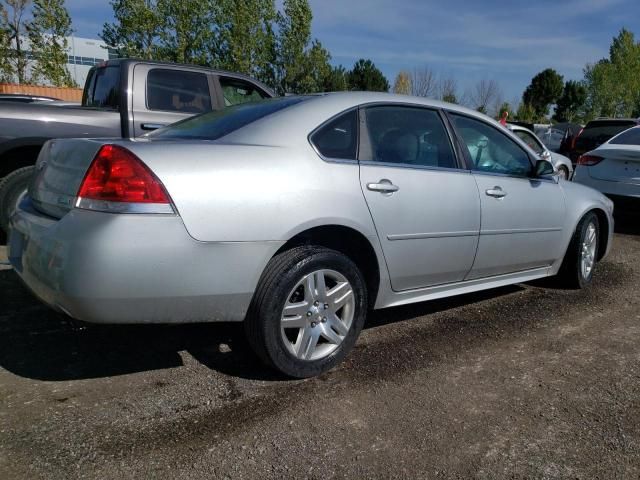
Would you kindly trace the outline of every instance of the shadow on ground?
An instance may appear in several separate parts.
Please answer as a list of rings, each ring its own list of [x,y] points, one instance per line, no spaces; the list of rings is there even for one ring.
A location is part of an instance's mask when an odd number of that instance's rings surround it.
[[[15,273],[9,270],[0,272],[0,290],[6,293],[0,309],[0,367],[20,376],[33,379],[55,381],[96,378],[177,367],[183,364],[180,352],[186,351],[205,366],[228,375],[249,379],[270,380],[282,380],[282,378],[261,364],[247,345],[241,324],[208,324],[165,326],[152,325],[120,326],[104,326],[84,324],[52,311],[39,303],[20,283]],[[521,290],[521,287],[513,286],[496,290],[372,312],[365,328],[371,328],[422,316],[508,294]]]

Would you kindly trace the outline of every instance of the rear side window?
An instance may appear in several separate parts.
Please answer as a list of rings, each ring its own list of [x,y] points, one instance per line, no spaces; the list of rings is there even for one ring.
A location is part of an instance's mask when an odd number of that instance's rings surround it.
[[[120,66],[109,66],[95,69],[87,85],[83,105],[96,108],[105,108],[119,110],[120,72]]]
[[[190,113],[200,113],[211,111],[211,100],[207,76],[201,73],[162,69],[154,69],[149,72],[147,79],[147,107],[151,110],[172,111]]]
[[[357,153],[358,131],[357,133],[358,119],[357,109],[352,111],[345,113],[323,126],[312,135],[311,141],[321,155],[328,158],[343,159],[357,159]]]
[[[407,166],[415,166],[449,168],[458,168],[450,140],[440,116],[436,111],[424,108],[399,106],[374,106],[365,109],[367,134],[370,146],[370,154],[361,155],[361,160],[366,160],[389,164],[399,164]]]
[[[640,145],[640,127],[636,127],[628,130],[620,134],[609,142],[610,144],[629,145]]]
[[[173,124],[147,135],[152,138],[183,139],[217,140],[261,119],[306,100],[309,97],[282,97],[271,99],[266,99],[259,102],[243,104],[189,118]]]
[[[268,97],[268,95],[249,82],[242,80],[230,78],[220,77],[219,80],[221,87],[225,104],[226,107],[238,104],[258,101],[264,98]]]

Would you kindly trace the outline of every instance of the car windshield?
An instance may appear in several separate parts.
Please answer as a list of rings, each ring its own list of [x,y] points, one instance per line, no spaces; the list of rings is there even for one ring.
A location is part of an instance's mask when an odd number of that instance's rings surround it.
[[[242,104],[192,117],[146,135],[150,138],[217,140],[260,119],[297,104],[307,99],[309,97],[281,97]]]

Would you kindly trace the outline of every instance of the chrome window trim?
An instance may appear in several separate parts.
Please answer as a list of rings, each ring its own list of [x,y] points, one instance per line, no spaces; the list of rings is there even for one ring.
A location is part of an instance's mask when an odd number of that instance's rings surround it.
[[[504,178],[510,178],[517,179],[530,182],[534,181],[538,182],[539,181],[543,182],[558,183],[555,176],[543,177],[521,176],[522,175],[509,174],[496,172],[492,172],[476,170],[471,170],[470,172],[475,175],[494,176]]]
[[[167,214],[176,215],[176,211],[171,204],[153,203],[138,203],[118,202],[106,201],[77,197],[74,204],[75,208],[109,213],[132,214]]]
[[[416,170],[438,171],[442,171],[454,173],[462,173],[469,174],[474,173],[468,169],[459,168],[439,167],[433,166],[419,165],[404,163],[398,163],[380,162],[368,160],[358,162],[362,165],[373,166],[378,166],[392,168],[402,168]]]

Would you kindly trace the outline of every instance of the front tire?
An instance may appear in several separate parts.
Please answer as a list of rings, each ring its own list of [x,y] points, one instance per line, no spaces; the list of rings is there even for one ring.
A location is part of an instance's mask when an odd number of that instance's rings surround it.
[[[260,280],[245,321],[245,327],[248,340],[257,355],[268,365],[289,377],[304,378],[318,375],[329,370],[339,363],[353,347],[364,323],[367,309],[367,295],[364,279],[358,267],[346,256],[337,251],[315,246],[304,246],[285,251],[271,259]]]
[[[559,274],[560,279],[563,284],[570,288],[581,289],[587,286],[591,283],[598,255],[600,226],[597,215],[592,212],[588,212],[580,221],[575,231],[564,259]]]

